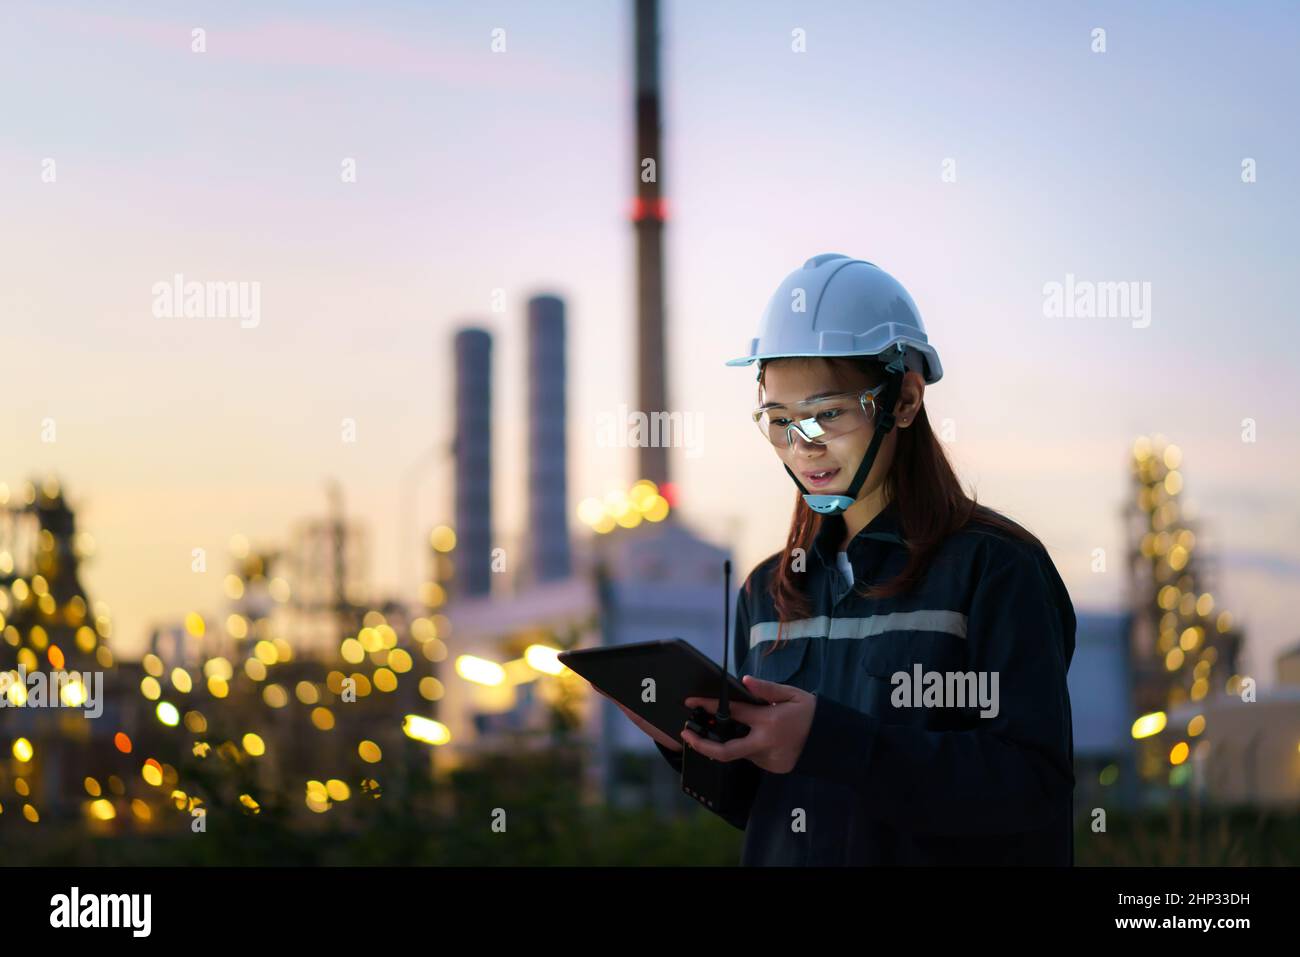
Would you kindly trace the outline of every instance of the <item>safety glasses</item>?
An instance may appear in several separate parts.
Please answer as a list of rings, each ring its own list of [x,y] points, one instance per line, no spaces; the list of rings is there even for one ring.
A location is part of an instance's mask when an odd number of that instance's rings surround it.
[[[884,391],[886,383],[873,388],[831,395],[815,400],[755,409],[752,417],[761,434],[777,448],[793,446],[796,431],[809,443],[823,445],[830,440],[853,432],[871,424],[875,417],[877,396]]]

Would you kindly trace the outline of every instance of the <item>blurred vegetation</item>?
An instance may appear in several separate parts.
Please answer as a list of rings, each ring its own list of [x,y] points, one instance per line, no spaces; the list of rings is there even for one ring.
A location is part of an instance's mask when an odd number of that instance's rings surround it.
[[[1105,833],[1094,833],[1087,818],[1076,827],[1075,852],[1077,866],[1293,866],[1300,863],[1300,809],[1280,810],[1247,806],[1208,808],[1175,802],[1165,809],[1129,812],[1108,812]]]
[[[183,767],[191,798],[200,795],[207,831],[193,832],[189,805],[165,808],[148,822],[137,821],[125,807],[111,823],[45,818],[35,825],[10,812],[0,815],[0,839],[5,864],[66,865],[244,866],[421,865],[466,866],[672,865],[732,866],[739,863],[743,833],[681,796],[674,814],[586,805],[580,799],[583,761],[577,748],[531,749],[486,756],[433,782],[416,744],[411,756],[384,766],[389,779],[354,778],[348,800],[335,801],[323,815],[308,812],[302,794],[284,794],[260,785],[252,763],[194,758]],[[1094,833],[1085,815],[1078,818],[1075,845],[1077,866],[1279,866],[1300,864],[1300,809],[1284,812],[1248,807],[1209,810],[1176,803],[1165,809],[1127,813],[1111,810],[1105,833]],[[621,776],[634,790],[649,783],[630,766]],[[505,812],[505,831],[492,829],[499,808]]]

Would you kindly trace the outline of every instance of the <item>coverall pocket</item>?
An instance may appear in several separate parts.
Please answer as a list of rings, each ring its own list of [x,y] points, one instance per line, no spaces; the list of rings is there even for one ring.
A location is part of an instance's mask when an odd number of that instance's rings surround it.
[[[943,700],[940,707],[927,707],[922,696],[922,690],[929,674],[939,672],[946,685],[948,675],[965,671],[967,650],[964,639],[941,633],[900,632],[869,639],[862,658],[862,668],[865,673],[860,708],[890,724],[906,724],[938,730],[960,727],[967,721],[966,708],[951,707],[952,703]],[[918,668],[922,679],[919,687],[917,679]]]
[[[785,684],[797,674],[802,666],[808,651],[810,640],[806,638],[785,639],[779,646],[772,649],[766,644],[753,650],[748,659],[748,673],[764,680]]]

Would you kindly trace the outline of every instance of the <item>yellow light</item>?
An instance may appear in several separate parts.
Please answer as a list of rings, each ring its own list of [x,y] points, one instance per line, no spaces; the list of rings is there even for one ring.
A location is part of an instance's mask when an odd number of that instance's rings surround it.
[[[86,689],[80,678],[76,677],[68,681],[60,690],[60,699],[65,706],[74,708],[83,706],[88,697]]]
[[[439,525],[432,530],[430,538],[430,544],[437,552],[446,553],[454,550],[456,543],[456,536],[454,530],[444,525]]]
[[[215,675],[208,678],[207,683],[208,690],[211,696],[218,699],[222,699],[228,696],[229,691],[229,687],[226,680]]]
[[[421,679],[418,686],[419,692],[424,699],[431,701],[435,701],[441,699],[445,692],[443,685],[435,678],[431,676],[426,676]]]
[[[309,808],[315,813],[324,813],[330,808],[331,804],[327,787],[319,781],[311,780],[307,782],[305,801]]]
[[[1189,745],[1185,742],[1180,742],[1171,749],[1170,756],[1170,764],[1176,766],[1186,762],[1189,752]]]
[[[229,682],[233,675],[233,668],[229,660],[223,657],[216,657],[206,661],[203,668],[204,674],[209,677],[216,677]]]
[[[1161,711],[1140,716],[1132,725],[1132,738],[1140,739],[1152,736],[1161,732],[1165,727],[1167,719],[1165,713]]]
[[[635,483],[629,491],[628,498],[632,506],[643,512],[648,509],[653,500],[658,494],[658,487],[651,480],[643,479]]]
[[[116,817],[116,812],[112,803],[106,799],[101,798],[90,803],[89,808],[89,812],[91,816],[98,820],[105,821],[110,820]]]
[[[385,667],[381,667],[374,672],[373,681],[374,687],[381,691],[386,693],[395,691],[397,687],[397,679],[393,672]]]
[[[605,513],[603,503],[598,499],[591,496],[582,500],[577,509],[577,514],[579,518],[585,525],[594,526]]]
[[[668,501],[663,496],[657,495],[651,501],[645,511],[645,517],[648,521],[655,522],[661,521],[666,518],[670,510]]]
[[[405,649],[394,649],[388,653],[387,661],[389,667],[394,672],[400,674],[406,673],[410,671],[413,664],[410,654]]]
[[[415,740],[435,745],[441,745],[450,741],[450,731],[447,726],[435,720],[412,714],[404,716],[402,729],[407,736]]]
[[[155,701],[159,699],[161,695],[161,686],[157,679],[150,675],[146,675],[140,682],[141,693],[145,698]]]
[[[274,644],[269,641],[262,640],[257,642],[254,648],[254,653],[256,657],[266,665],[270,665],[275,664],[278,659],[278,653]]]
[[[378,763],[382,758],[382,752],[378,745],[372,741],[368,740],[363,740],[358,747],[358,753],[361,758],[368,763]]]
[[[34,754],[34,749],[30,741],[24,737],[20,737],[12,744],[12,752],[14,757],[21,763],[26,763],[31,761]]]
[[[1179,648],[1174,648],[1169,651],[1165,657],[1165,666],[1168,671],[1176,671],[1182,666],[1184,659],[1184,652]]]
[[[322,707],[316,707],[312,712],[311,717],[313,724],[317,729],[325,731],[331,730],[335,724],[335,720],[332,713],[328,708]]]
[[[262,696],[264,701],[269,707],[277,709],[286,707],[288,703],[288,693],[282,684],[269,684],[264,688]]]
[[[1172,470],[1180,467],[1182,459],[1182,454],[1179,447],[1171,444],[1165,448],[1163,455],[1164,464],[1167,468]]]
[[[461,655],[456,658],[455,667],[458,674],[464,679],[488,686],[501,685],[505,679],[505,672],[500,664],[479,657],[468,655]]]
[[[1168,495],[1177,495],[1181,490],[1183,486],[1182,475],[1176,471],[1171,471],[1165,476],[1164,483],[1164,488]]]
[[[178,667],[172,670],[171,679],[173,686],[178,692],[185,693],[189,693],[192,689],[192,679],[188,672],[183,668]]]
[[[226,596],[232,600],[237,600],[243,597],[244,591],[244,585],[242,580],[235,574],[228,574],[225,578],[223,583]]]
[[[343,659],[352,664],[360,663],[364,659],[365,651],[361,643],[355,638],[348,638],[341,645],[340,653]]]
[[[248,622],[243,616],[233,613],[227,616],[226,629],[232,638],[239,640],[246,638],[248,633]]]
[[[334,801],[346,801],[350,796],[350,789],[344,781],[337,779],[331,779],[326,782],[326,791],[330,799]]]
[[[88,794],[92,797],[99,797],[102,793],[101,787],[95,778],[87,776],[84,781],[84,786]]]
[[[162,700],[157,706],[156,713],[159,721],[165,725],[170,727],[174,727],[179,724],[180,716],[177,708],[172,704]]]
[[[203,637],[205,633],[205,622],[202,616],[195,612],[189,612],[185,619],[185,627],[187,632],[194,637]]]
[[[161,767],[156,760],[151,758],[144,763],[141,773],[144,780],[150,785],[156,787],[161,785],[162,781],[162,774]]]
[[[17,678],[17,672],[10,672],[0,672],[8,678],[0,686],[6,686],[5,695],[8,699],[10,705],[14,707],[24,707],[28,698],[25,686]]]
[[[308,681],[302,680],[295,687],[295,695],[302,704],[313,705],[319,701],[319,693],[315,685]]]
[[[560,649],[540,644],[532,644],[525,649],[524,657],[530,667],[537,671],[548,674],[557,675],[564,671],[565,667],[557,658]]]
[[[1188,722],[1187,733],[1189,737],[1196,737],[1203,733],[1206,725],[1206,720],[1204,715],[1196,715]]]
[[[94,649],[96,642],[96,638],[94,630],[82,624],[77,630],[75,637],[75,642],[79,650],[85,654],[89,654]]]
[[[263,740],[259,735],[250,732],[243,736],[242,743],[244,750],[250,755],[255,757],[262,756],[265,752],[265,744]]]

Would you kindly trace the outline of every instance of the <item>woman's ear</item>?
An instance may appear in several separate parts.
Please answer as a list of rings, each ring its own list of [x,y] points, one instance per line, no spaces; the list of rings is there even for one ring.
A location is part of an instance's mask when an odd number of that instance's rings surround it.
[[[899,398],[896,406],[895,415],[896,424],[900,427],[908,427],[915,418],[921,407],[925,385],[923,377],[917,371],[907,371],[902,381]]]

